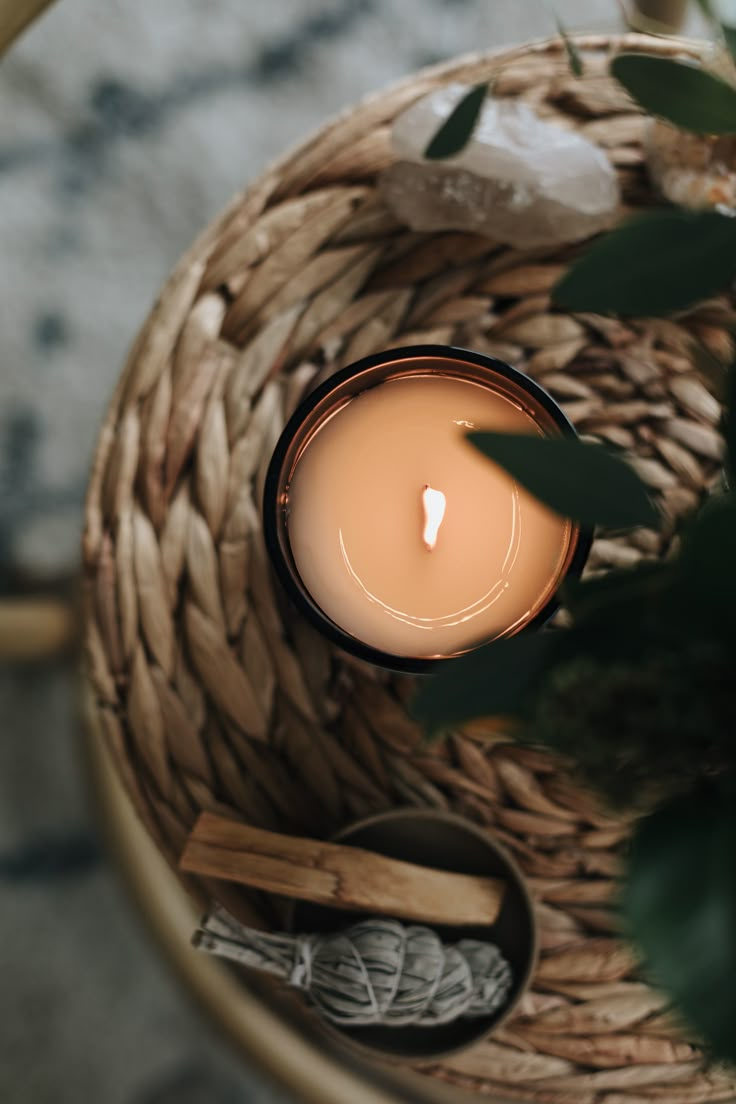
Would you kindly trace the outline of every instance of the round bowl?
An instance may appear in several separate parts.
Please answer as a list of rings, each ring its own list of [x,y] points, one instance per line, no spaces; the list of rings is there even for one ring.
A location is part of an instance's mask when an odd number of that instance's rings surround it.
[[[395,1027],[381,1026],[338,1027],[324,1020],[326,1029],[353,1047],[388,1060],[429,1063],[474,1045],[508,1019],[529,985],[537,961],[538,939],[533,905],[526,883],[516,864],[488,831],[452,813],[410,808],[381,813],[349,825],[335,836],[334,840],[408,862],[455,872],[501,878],[508,884],[500,913],[494,924],[475,926],[430,925],[446,944],[469,938],[495,943],[511,965],[513,980],[507,1003],[500,1009],[486,1017],[458,1020],[444,1025]],[[289,925],[293,931],[305,933],[337,931],[356,923],[364,914],[299,901],[290,910]]]

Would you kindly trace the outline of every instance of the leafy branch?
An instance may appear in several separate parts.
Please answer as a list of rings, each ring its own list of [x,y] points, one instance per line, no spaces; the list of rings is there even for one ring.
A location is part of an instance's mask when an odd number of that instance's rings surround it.
[[[736,88],[718,76],[703,69],[695,62],[639,53],[621,53],[612,60],[610,68],[612,74],[647,113],[665,119],[676,126],[697,134],[736,134]]]
[[[477,126],[485,99],[489,92],[491,82],[483,82],[475,85],[462,97],[428,143],[424,151],[424,157],[429,160],[443,160],[453,157],[462,151],[471,139]],[[558,32],[562,39],[571,72],[577,77],[583,77],[584,68],[581,56],[574,42],[564,28],[559,18],[554,16]]]
[[[475,432],[468,435],[471,442],[489,458],[500,465],[530,492],[556,513],[587,527],[602,525],[618,528],[629,528],[642,525],[657,526],[662,519],[651,500],[645,485],[631,466],[618,456],[597,445],[586,444],[574,438],[535,437],[525,434]]]
[[[630,849],[627,880],[623,892],[623,910],[629,932],[644,952],[646,964],[656,980],[667,988],[692,1025],[720,1058],[736,1061],[736,988],[733,984],[736,968],[736,790],[730,785],[709,785],[664,805],[637,826]]]
[[[584,75],[584,66],[581,55],[574,41],[567,32],[559,18],[556,14],[554,17],[557,30],[563,42],[570,70],[575,77],[580,78]]]
[[[567,585],[565,599],[573,624],[564,631],[523,634],[489,644],[445,665],[420,688],[412,710],[430,731],[436,732],[485,714],[512,714],[518,721],[517,738],[551,747],[571,758],[580,774],[613,801],[650,810],[635,828],[622,902],[627,929],[656,981],[670,991],[682,1013],[716,1057],[736,1062],[736,760],[736,569],[736,493],[729,489],[709,501],[685,526],[679,551],[671,559]],[[736,280],[736,218],[731,212],[669,208],[642,214],[600,237],[574,262],[553,291],[553,302],[567,310],[635,316],[669,315],[731,288]],[[552,509],[583,524],[631,525],[656,523],[651,500],[635,472],[603,449],[573,441],[473,433],[473,443]],[[644,112],[701,136],[736,135],[736,86],[690,60],[623,52],[611,62],[611,72]],[[726,371],[706,350],[693,347],[693,361],[725,400],[726,474],[736,487],[736,367]],[[486,90],[479,85],[464,98],[427,148],[428,158],[457,154],[473,134]],[[735,60],[736,20],[717,0],[697,0]],[[583,71],[578,53],[558,23],[572,72]]]
[[[673,208],[659,210],[635,217],[597,239],[559,281],[553,291],[553,301],[568,310],[635,316],[654,316],[671,314],[726,288],[736,279],[736,218],[713,211],[687,211]]]

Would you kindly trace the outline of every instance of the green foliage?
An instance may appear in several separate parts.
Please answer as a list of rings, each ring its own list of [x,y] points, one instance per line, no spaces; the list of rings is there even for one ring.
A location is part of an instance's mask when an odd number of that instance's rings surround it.
[[[639,53],[623,53],[614,58],[611,64],[611,72],[641,107],[650,114],[661,117],[683,129],[702,134],[736,134],[736,88],[693,62]]]
[[[623,897],[623,907],[631,937],[642,948],[646,964],[655,978],[674,998],[681,1012],[707,1043],[715,1057],[736,1062],[736,796],[734,788],[711,786],[677,799],[638,824],[630,850],[628,878]]]
[[[736,277],[736,219],[711,211],[698,212],[675,209],[664,209],[633,218],[600,238],[568,270],[553,291],[553,299],[558,305],[569,310],[644,316],[666,315],[689,306],[699,300],[727,289]]]
[[[736,368],[732,368],[725,378],[725,405],[723,429],[726,445],[726,473],[730,484],[732,488],[736,487]]]
[[[579,579],[568,581],[563,588],[563,599],[577,626],[595,625],[604,618],[610,635],[613,619],[624,620],[630,625],[632,620],[646,624],[647,632],[653,632],[652,611],[657,610],[655,617],[658,625],[662,620],[662,612],[670,610],[677,603],[680,574],[676,564],[657,561],[644,561],[631,568],[617,569],[583,580]],[[673,619],[678,624],[679,616],[674,612]]]
[[[443,729],[480,715],[513,713],[522,723],[520,739],[550,747],[575,760],[580,774],[614,803],[647,808],[664,798],[688,789],[696,778],[736,774],[736,698],[733,675],[736,657],[736,498],[729,494],[712,498],[684,531],[680,553],[674,558],[567,584],[564,596],[574,623],[565,632],[529,633],[492,643],[442,667],[438,674],[424,683],[414,704],[414,715],[431,730]]]
[[[492,643],[441,667],[439,674],[422,683],[413,714],[433,732],[485,714],[515,714],[521,723],[519,739],[560,751],[582,778],[616,804],[651,813],[636,826],[623,904],[631,938],[641,946],[648,967],[716,1057],[736,1062],[736,696],[736,492],[712,497],[683,527],[680,551],[668,560],[565,585],[564,595],[573,626],[565,631],[524,634]],[[665,208],[636,217],[596,240],[570,268],[554,290],[553,301],[566,310],[641,317],[671,314],[731,288],[736,277],[736,218],[717,212]],[[652,501],[632,468],[603,450],[574,441],[476,432],[469,439],[552,509],[587,526],[654,524]],[[644,111],[698,134],[736,134],[736,87],[692,62],[636,53],[616,56],[610,70]],[[718,398],[725,398],[726,475],[736,488],[736,365],[728,372],[706,349],[694,343],[692,360]],[[480,85],[464,98],[427,148],[426,157],[448,157],[461,150],[473,132],[486,88]],[[697,0],[736,60],[736,15],[711,0]],[[582,75],[582,59],[558,21],[572,73]]]
[[[624,569],[581,581],[574,585],[565,587],[564,594],[573,623],[572,628],[562,634],[565,644],[557,649],[557,666],[584,658],[603,664],[642,663],[652,654],[678,646],[682,633],[682,592],[686,589],[678,563],[642,563],[633,569]]]
[[[555,643],[550,635],[528,633],[493,642],[457,658],[442,666],[436,675],[423,681],[412,703],[412,715],[432,734],[477,716],[514,714],[520,711],[536,679],[544,669]]]
[[[732,58],[736,59],[736,28],[725,24],[721,27],[726,45]]]
[[[678,558],[687,586],[683,604],[683,613],[689,624],[736,647],[736,501],[731,494],[716,496],[708,501],[684,533],[681,552]]]
[[[736,771],[736,698],[733,675],[736,656],[736,502],[730,493],[711,498],[684,530],[680,553],[672,560],[646,564],[566,586],[565,598],[574,623],[554,653],[525,715],[524,740],[549,746],[575,759],[582,775],[615,803],[650,807],[663,797],[688,789],[697,777]]]
[[[476,126],[488,89],[488,82],[474,86],[459,102],[432,138],[423,153],[426,158],[432,160],[440,160],[449,158],[460,152],[470,139]]]
[[[582,59],[576,45],[566,31],[559,17],[555,15],[555,21],[558,33],[562,39],[566,53],[570,70],[575,77],[579,78],[584,75],[584,67]]]
[[[734,654],[714,641],[677,642],[673,648],[646,649],[634,659],[580,658],[552,669],[520,734],[526,742],[545,745],[571,758],[582,779],[603,794],[613,805],[651,809],[658,801],[689,788],[697,777],[732,770],[736,762],[736,696],[733,692]]]
[[[585,526],[604,525],[623,528],[644,525],[656,526],[661,520],[640,477],[624,460],[600,446],[583,443],[575,438],[534,437],[529,435],[485,432],[472,432],[468,438],[480,451],[500,465],[530,492],[557,513]]]

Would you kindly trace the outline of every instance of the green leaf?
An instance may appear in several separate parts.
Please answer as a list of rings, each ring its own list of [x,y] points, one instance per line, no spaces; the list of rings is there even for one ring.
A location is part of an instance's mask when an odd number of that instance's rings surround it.
[[[558,32],[564,44],[570,70],[576,78],[581,78],[584,74],[584,67],[581,56],[575,44],[566,31],[559,17],[555,15],[555,21]]]
[[[732,57],[736,60],[736,28],[725,24],[721,26],[724,38],[729,51]]]
[[[736,275],[736,219],[719,213],[663,209],[634,218],[599,238],[567,272],[553,290],[553,300],[567,310],[640,316],[668,315],[729,287]]]
[[[471,442],[487,456],[501,466],[531,493],[558,514],[586,526],[602,525],[625,528],[641,525],[657,526],[661,519],[650,498],[645,485],[635,471],[621,458],[607,451],[603,446],[587,444],[573,438],[550,438],[519,434],[475,432],[468,435]]]
[[[731,488],[736,487],[736,363],[732,363],[726,375],[725,390],[725,407],[723,419],[723,429],[726,445],[726,471]]]
[[[686,621],[689,625],[705,624],[710,632],[732,640],[736,639],[736,507],[736,500],[731,493],[711,496],[682,535],[682,545],[678,560],[682,567],[688,588],[681,607]]]
[[[423,155],[428,159],[437,160],[446,159],[460,152],[470,140],[478,120],[488,89],[488,82],[474,86],[465,96],[463,96],[428,144]]]
[[[655,652],[672,647],[673,642],[687,639],[691,626],[683,617],[683,595],[690,596],[687,587],[683,587],[679,566],[669,561],[642,562],[634,567],[609,571],[583,580],[570,580],[562,588],[563,603],[572,616],[573,624],[565,633],[564,653],[572,658],[596,660],[604,665],[627,663],[640,664]],[[635,731],[630,738],[635,741],[642,734]]]
[[[611,72],[633,98],[648,113],[661,117],[686,130],[701,134],[736,134],[736,88],[717,76],[691,62],[644,54],[620,54],[611,62]]]
[[[479,716],[516,714],[527,704],[531,688],[544,669],[553,652],[553,634],[527,632],[508,638],[492,642],[442,665],[438,673],[424,680],[411,706],[412,715],[430,732],[435,732]]]
[[[672,593],[676,578],[672,563],[659,560],[643,562],[631,567],[609,570],[602,574],[584,579],[578,578],[566,581],[562,590],[563,602],[572,615],[576,626],[592,623],[594,627],[600,627],[611,614],[617,617],[623,616],[631,624],[632,616],[640,619],[645,607]],[[676,620],[678,615],[673,611]]]
[[[647,964],[659,984],[669,991],[683,1015],[719,1059],[736,1061],[736,835],[736,793],[704,791],[672,802],[638,824],[631,846],[628,877],[623,896],[623,908],[631,935],[642,950]]]

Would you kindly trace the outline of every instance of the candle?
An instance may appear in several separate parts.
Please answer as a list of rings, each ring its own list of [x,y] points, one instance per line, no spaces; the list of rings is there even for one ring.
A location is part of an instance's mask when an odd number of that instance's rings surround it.
[[[573,560],[579,533],[569,521],[553,514],[467,441],[468,431],[484,429],[541,435],[570,429],[551,398],[520,374],[489,359],[455,350],[419,350],[390,353],[348,369],[309,399],[287,428],[274,457],[267,482],[265,512],[268,543],[280,550],[276,566],[287,564],[287,583],[328,631],[350,649],[391,666],[420,667],[429,660],[456,655],[484,641],[511,634],[538,618],[551,604],[560,581]]]

